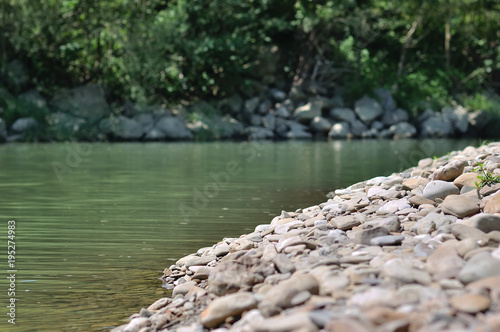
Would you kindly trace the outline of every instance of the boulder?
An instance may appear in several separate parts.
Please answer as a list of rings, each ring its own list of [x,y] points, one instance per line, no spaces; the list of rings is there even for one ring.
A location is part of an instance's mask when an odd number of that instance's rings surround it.
[[[308,132],[307,131],[307,127],[301,124],[291,120],[288,120],[287,123],[289,130],[285,135],[286,138],[291,139],[307,139],[312,138],[312,134]]]
[[[112,134],[117,138],[125,140],[130,140],[139,139],[143,136],[144,132],[143,126],[137,121],[133,119],[128,118],[124,116],[118,116],[118,117],[111,119],[111,127],[110,129]]]
[[[260,98],[259,97],[255,97],[245,101],[243,107],[244,114],[248,116],[255,113],[256,110],[260,102]]]
[[[60,111],[69,113],[79,117],[87,119],[104,118],[110,113],[110,108],[106,100],[104,88],[97,84],[90,84],[68,89],[63,89],[56,94],[52,100],[54,107]]]
[[[462,134],[466,133],[469,125],[468,120],[468,112],[464,107],[460,106],[454,107],[446,107],[442,109],[443,118],[447,118],[452,125],[455,130],[456,131]]]
[[[353,135],[350,131],[350,127],[348,123],[346,122],[338,122],[340,123],[335,123],[330,130],[327,137],[335,139],[341,138],[339,139],[350,137]]]
[[[356,137],[364,137],[368,136],[365,134],[368,132],[368,128],[364,123],[359,120],[354,120],[354,121],[350,123],[350,130],[353,136],[354,135]]]
[[[382,108],[379,103],[375,100],[365,95],[364,97],[355,102],[355,106],[354,110],[357,115],[366,125],[370,125],[373,121],[380,117],[383,113]]]
[[[16,132],[23,133],[31,129],[35,129],[38,125],[37,121],[32,117],[23,117],[25,118],[20,118],[18,119],[12,124],[11,129]]]
[[[388,131],[391,136],[395,139],[397,139],[410,138],[415,136],[417,132],[416,128],[411,124],[407,122],[400,122],[389,127]]]
[[[333,108],[330,112],[330,117],[335,121],[351,123],[355,121],[356,119],[356,115],[354,111],[352,109],[348,108]]]
[[[164,133],[166,138],[168,139],[181,140],[192,139],[193,135],[185,125],[183,121],[178,118],[167,116],[163,116],[165,117],[160,118],[155,127],[155,128]]]
[[[281,102],[285,100],[287,97],[287,96],[286,92],[276,88],[271,88],[269,91],[270,94],[273,100],[277,102]]]
[[[310,102],[306,104],[295,109],[294,113],[293,114],[295,120],[302,123],[306,123],[309,124],[313,118],[317,116],[321,116],[321,107],[320,103],[316,102]]]
[[[421,123],[421,137],[447,137],[453,133],[453,128],[451,123],[449,119],[442,116],[442,114],[434,114],[427,119]]]
[[[477,129],[481,129],[488,124],[489,120],[490,120],[490,116],[488,112],[483,110],[479,110],[468,113],[468,122],[470,126],[475,128]]]
[[[252,126],[245,128],[244,132],[248,137],[248,139],[253,140],[261,140],[272,139],[274,138],[274,134],[270,129],[258,126]]]
[[[398,108],[392,111],[386,111],[383,115],[381,121],[385,124],[383,125],[390,126],[399,123],[403,122],[407,122],[409,121],[409,117],[408,112],[400,108]]]
[[[144,131],[148,131],[154,127],[154,118],[152,114],[150,113],[140,113],[133,117],[133,119],[136,121],[143,127]]]
[[[395,101],[392,96],[391,92],[387,89],[383,88],[379,88],[375,90],[374,89],[374,93],[380,102],[383,108],[386,112],[390,112],[396,109],[397,106]]]
[[[332,126],[332,123],[327,119],[320,116],[314,117],[310,124],[310,127],[313,132],[324,133],[328,133]]]
[[[227,110],[230,114],[237,114],[241,111],[243,103],[243,101],[240,95],[238,94],[233,94],[233,95],[227,98],[221,103],[221,107],[223,110]]]
[[[70,134],[78,132],[86,122],[85,120],[81,118],[75,117],[66,113],[60,112],[55,112],[57,113],[52,113],[46,116],[46,120],[50,130],[57,134],[59,133]]]
[[[274,131],[276,127],[276,117],[274,114],[270,113],[268,113],[261,119],[263,126],[268,129]]]

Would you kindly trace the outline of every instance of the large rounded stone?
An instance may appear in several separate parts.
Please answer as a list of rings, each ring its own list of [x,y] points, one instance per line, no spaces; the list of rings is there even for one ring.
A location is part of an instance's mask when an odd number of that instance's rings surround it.
[[[495,214],[480,213],[463,222],[463,224],[472,227],[476,228],[486,233],[494,231],[500,231],[500,216]]]
[[[458,279],[464,284],[468,284],[474,281],[482,279],[488,277],[500,275],[500,261],[492,257],[490,253],[486,252],[482,253],[479,253],[469,259],[458,275]]]
[[[428,183],[425,187],[423,193],[424,197],[433,200],[437,198],[443,199],[447,196],[452,194],[457,195],[459,194],[459,189],[452,183],[440,180],[435,180]]]
[[[367,96],[365,96],[359,100],[355,102],[355,111],[358,116],[366,125],[370,125],[374,120],[381,116],[383,112],[382,108],[378,102]]]
[[[432,175],[432,179],[435,180],[451,181],[455,180],[458,176],[462,175],[464,169],[468,162],[461,160],[454,160],[449,163],[437,169]]]
[[[448,195],[444,200],[440,207],[443,212],[457,216],[458,218],[462,218],[473,215],[479,212],[479,206],[477,203],[477,199],[472,198],[468,196],[458,195]]]
[[[483,295],[475,294],[465,294],[459,295],[451,298],[450,303],[453,308],[460,311],[472,314],[487,310],[491,304],[491,300],[487,297]]]
[[[497,193],[493,195],[493,196],[484,207],[484,212],[492,214],[495,213],[500,213],[500,192]]]
[[[200,317],[202,324],[207,328],[213,328],[225,321],[226,318],[238,315],[244,312],[257,307],[258,302],[256,298],[252,293],[246,292],[240,292],[215,299],[203,312]]]

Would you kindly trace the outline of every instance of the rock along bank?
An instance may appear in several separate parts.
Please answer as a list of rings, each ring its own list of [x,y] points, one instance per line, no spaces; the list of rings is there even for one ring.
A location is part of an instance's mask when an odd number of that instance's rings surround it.
[[[440,158],[421,160],[416,167],[385,177],[377,177],[331,193],[327,202],[292,212],[283,212],[268,224],[257,226],[253,233],[227,239],[183,258],[165,270],[162,277],[165,287],[173,289],[171,297],[162,298],[131,316],[128,324],[117,327],[112,331],[168,331],[189,332],[214,331],[247,331],[276,332],[299,331],[399,332],[410,331],[500,331],[500,183],[481,184],[481,178],[500,176],[500,142],[478,147],[469,147]]]

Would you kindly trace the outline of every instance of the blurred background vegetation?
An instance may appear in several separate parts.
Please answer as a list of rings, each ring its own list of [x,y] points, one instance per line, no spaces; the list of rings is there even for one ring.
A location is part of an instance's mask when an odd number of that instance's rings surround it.
[[[91,82],[102,84],[110,94],[110,101],[122,104],[128,101],[140,104],[171,104],[183,101],[210,100],[228,97],[235,93],[249,94],[256,79],[265,83],[265,77],[258,77],[263,57],[273,57],[277,79],[270,84],[283,89],[314,82],[331,91],[342,91],[347,103],[379,87],[389,88],[400,106],[417,113],[423,109],[422,100],[438,107],[455,101],[477,109],[497,108],[496,94],[500,89],[500,2],[496,0],[405,0],[398,1],[366,0],[321,1],[309,0],[288,1],[284,0],[55,0],[2,0],[0,6],[0,72],[2,85],[12,93],[19,93],[7,82],[6,67],[15,59],[26,67],[31,89],[35,87],[43,94],[49,95],[62,87],[70,87]]]

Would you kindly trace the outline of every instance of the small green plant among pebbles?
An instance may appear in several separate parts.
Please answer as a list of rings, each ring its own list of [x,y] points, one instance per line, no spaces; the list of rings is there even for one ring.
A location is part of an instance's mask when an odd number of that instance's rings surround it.
[[[480,189],[486,186],[491,185],[498,183],[500,183],[500,176],[496,176],[491,173],[485,169],[484,164],[483,162],[478,162],[478,166],[474,169],[478,174],[477,178],[481,181],[479,182],[475,182],[476,188]]]

